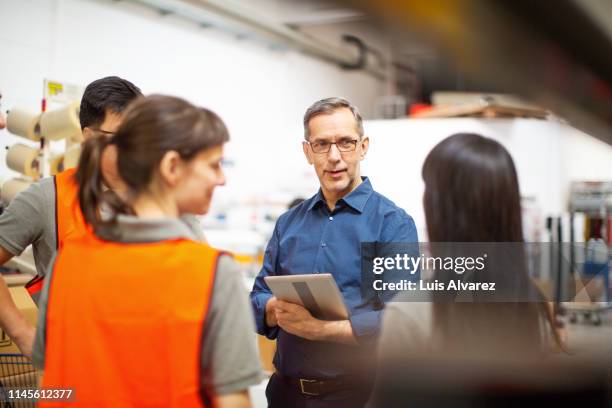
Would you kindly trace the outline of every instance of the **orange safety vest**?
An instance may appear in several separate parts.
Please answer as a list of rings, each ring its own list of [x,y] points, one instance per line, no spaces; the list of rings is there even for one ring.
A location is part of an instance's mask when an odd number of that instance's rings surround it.
[[[45,365],[42,387],[74,389],[73,406],[90,407],[202,407],[201,354],[205,325],[219,252],[205,244],[185,239],[179,239],[149,243],[122,243],[103,241],[91,233],[71,238],[59,253],[51,279],[46,318],[46,340]],[[40,407],[66,406],[66,402],[45,402],[41,400]]]
[[[70,235],[84,232],[90,227],[86,224],[81,210],[79,206],[78,193],[78,185],[75,178],[76,173],[76,169],[74,168],[62,172],[54,176],[55,191],[56,200],[55,204],[56,212],[55,216],[56,226],[56,235],[57,249],[62,248],[63,243]]]
[[[79,207],[78,194],[78,185],[75,179],[76,169],[72,168],[64,171],[54,176],[55,198],[55,221],[56,249],[61,248],[65,239],[71,235],[81,233],[91,228],[85,222],[82,212]],[[44,280],[44,276],[38,275],[28,282],[25,286],[28,292],[36,302],[43,287]]]

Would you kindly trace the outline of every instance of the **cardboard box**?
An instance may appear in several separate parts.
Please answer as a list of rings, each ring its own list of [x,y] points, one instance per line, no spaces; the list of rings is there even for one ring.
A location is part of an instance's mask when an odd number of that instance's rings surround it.
[[[23,286],[33,278],[34,276],[27,274],[4,274],[1,276],[5,279],[4,280],[8,287],[21,286]]]
[[[270,373],[274,373],[273,359],[276,349],[276,341],[267,339],[267,338],[258,334],[258,341],[260,357],[261,362],[264,370]]]

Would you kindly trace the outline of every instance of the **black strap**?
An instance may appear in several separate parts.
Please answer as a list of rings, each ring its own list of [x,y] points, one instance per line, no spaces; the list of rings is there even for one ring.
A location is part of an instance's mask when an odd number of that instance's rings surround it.
[[[356,380],[351,378],[335,379],[329,379],[323,380],[302,378],[298,379],[281,375],[277,371],[274,375],[281,381],[297,389],[303,395],[312,397],[323,396],[335,392],[358,387],[360,383]]]

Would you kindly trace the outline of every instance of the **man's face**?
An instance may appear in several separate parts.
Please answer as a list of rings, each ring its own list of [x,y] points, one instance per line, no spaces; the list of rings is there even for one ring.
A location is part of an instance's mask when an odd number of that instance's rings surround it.
[[[306,142],[302,144],[308,163],[314,165],[324,195],[327,200],[337,200],[343,197],[360,184],[360,161],[364,159],[370,142],[366,136],[361,140],[356,127],[356,121],[351,111],[347,108],[341,108],[330,114],[321,114],[312,118],[309,123],[310,136],[309,140],[310,144]],[[329,146],[329,151],[325,153],[317,153],[313,150],[313,146],[321,146],[326,150]],[[344,150],[351,149],[355,146],[355,151],[340,151],[339,146]]]
[[[101,169],[106,185],[120,194],[126,189],[125,185],[120,176],[117,167],[117,151],[115,145],[108,145],[102,153],[101,162]],[[104,121],[98,126],[92,129],[86,127],[83,132],[84,138],[103,135],[107,137],[111,137],[116,133],[120,126],[123,118],[121,114],[107,110],[105,116]]]
[[[106,110],[105,116],[103,122],[98,126],[85,127],[83,130],[83,136],[85,140],[87,140],[92,137],[102,134],[110,136],[117,132],[118,129],[121,124],[123,118],[121,113],[117,113],[110,110]]]

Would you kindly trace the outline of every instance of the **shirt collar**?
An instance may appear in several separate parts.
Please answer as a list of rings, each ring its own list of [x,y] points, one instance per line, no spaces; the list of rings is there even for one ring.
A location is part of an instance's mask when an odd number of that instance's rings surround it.
[[[197,238],[187,223],[180,218],[170,218],[148,219],[139,218],[135,216],[121,214],[117,216],[117,223],[106,231],[105,227],[95,233],[102,238],[120,242],[129,243],[156,242],[160,241],[185,238],[184,239],[198,240]]]
[[[362,177],[362,183],[356,188],[340,200],[347,204],[347,205],[360,213],[362,212],[369,198],[373,192],[373,189],[368,177]],[[313,198],[307,208],[308,212],[320,203],[326,205],[326,201],[320,188],[317,193]]]
[[[319,189],[316,195],[311,199],[306,211],[310,211],[316,206],[320,203],[325,203],[325,200],[321,191],[321,189]]]

